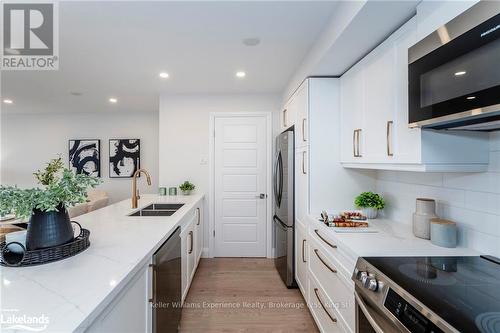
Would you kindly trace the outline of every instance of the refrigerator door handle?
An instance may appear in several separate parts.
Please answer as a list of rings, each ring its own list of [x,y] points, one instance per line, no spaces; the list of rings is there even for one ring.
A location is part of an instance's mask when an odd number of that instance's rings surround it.
[[[282,198],[284,181],[283,176],[283,164],[282,155],[280,151],[278,158],[279,164],[279,178],[280,182],[279,183],[278,202],[278,207],[280,207]]]
[[[280,206],[278,204],[278,178],[277,180],[278,174],[278,169],[279,159],[278,161],[279,155],[279,151],[276,155],[276,159],[274,168],[273,186],[273,191],[276,204],[276,205]]]

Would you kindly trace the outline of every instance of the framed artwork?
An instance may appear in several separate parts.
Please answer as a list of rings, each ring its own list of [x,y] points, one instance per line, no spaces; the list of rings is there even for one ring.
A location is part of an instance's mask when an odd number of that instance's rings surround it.
[[[100,139],[90,139],[88,140],[69,140],[69,168],[77,174],[84,174],[96,177],[101,177],[100,160]]]
[[[140,139],[109,139],[109,178],[131,178],[135,172],[140,168]]]

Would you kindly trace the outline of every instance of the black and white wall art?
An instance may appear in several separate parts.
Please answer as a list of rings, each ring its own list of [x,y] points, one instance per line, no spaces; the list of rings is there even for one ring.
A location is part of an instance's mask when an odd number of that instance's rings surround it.
[[[69,140],[69,168],[78,174],[84,174],[96,177],[101,177],[100,160],[100,140],[96,139],[89,140]]]
[[[134,172],[140,168],[140,139],[109,139],[109,174],[110,178],[129,178],[133,176]]]

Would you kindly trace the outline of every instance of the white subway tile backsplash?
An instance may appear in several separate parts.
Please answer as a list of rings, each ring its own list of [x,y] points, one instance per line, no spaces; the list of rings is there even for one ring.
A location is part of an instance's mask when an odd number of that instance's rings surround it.
[[[463,227],[474,230],[478,232],[489,234],[495,236],[500,237],[500,223],[498,215],[471,210],[464,208],[454,207],[446,205],[438,205],[437,214],[442,218],[448,219],[456,222],[459,228]]]
[[[415,185],[416,193],[417,197],[421,197],[435,199],[438,204],[444,204],[457,207],[465,207],[465,191],[461,190],[444,188],[442,187],[437,187],[422,185]]]
[[[465,207],[469,209],[497,215],[499,219],[499,226],[500,224],[500,195],[496,194],[481,192],[475,192],[465,191]]]
[[[485,233],[478,232],[474,230],[466,228],[461,228],[458,234],[459,242],[462,246],[471,248],[483,254],[487,254],[495,256],[500,257],[500,237],[496,237]]]
[[[500,131],[490,132],[490,151],[500,151]]]
[[[450,173],[444,174],[443,183],[444,187],[450,188],[461,189],[472,191],[495,193],[500,194],[500,174],[493,172],[486,172],[482,173]]]
[[[500,151],[490,151],[490,155],[488,169],[489,172],[493,172],[500,173]]]

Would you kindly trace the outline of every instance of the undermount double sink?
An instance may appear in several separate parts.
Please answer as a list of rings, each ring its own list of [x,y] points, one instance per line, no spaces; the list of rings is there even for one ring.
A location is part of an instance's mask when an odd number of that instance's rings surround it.
[[[133,213],[128,215],[133,217],[140,216],[144,217],[161,216],[170,216],[174,214],[177,210],[181,208],[184,204],[157,203],[154,203],[139,210]]]

